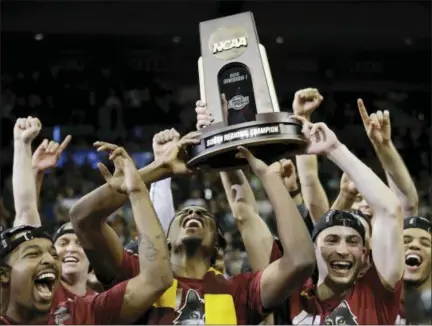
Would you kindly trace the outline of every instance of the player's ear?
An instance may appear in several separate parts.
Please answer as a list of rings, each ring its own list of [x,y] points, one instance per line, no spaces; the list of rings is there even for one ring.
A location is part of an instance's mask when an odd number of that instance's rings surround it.
[[[3,265],[1,265],[0,268],[0,283],[1,285],[5,285],[9,284],[10,280],[10,267]]]

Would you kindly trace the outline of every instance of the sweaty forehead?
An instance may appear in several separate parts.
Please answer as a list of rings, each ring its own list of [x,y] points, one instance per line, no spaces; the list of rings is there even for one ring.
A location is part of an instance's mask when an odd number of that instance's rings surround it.
[[[17,256],[25,252],[33,249],[34,250],[40,250],[47,251],[52,250],[53,246],[53,242],[49,240],[44,238],[36,238],[22,243],[9,255],[13,259],[17,257]],[[16,236],[19,237],[19,235]]]
[[[72,241],[77,240],[77,235],[74,233],[65,233],[56,240],[56,243],[63,240],[64,241]]]
[[[318,239],[323,239],[328,236],[332,235],[344,238],[346,237],[353,236],[357,236],[361,239],[361,235],[354,229],[353,228],[344,226],[336,225],[337,226],[332,226],[328,228],[323,230],[318,236]]]
[[[424,230],[419,228],[408,228],[410,229],[405,229],[403,233],[404,236],[409,236],[415,238],[427,238],[430,242],[432,237],[431,234]]]

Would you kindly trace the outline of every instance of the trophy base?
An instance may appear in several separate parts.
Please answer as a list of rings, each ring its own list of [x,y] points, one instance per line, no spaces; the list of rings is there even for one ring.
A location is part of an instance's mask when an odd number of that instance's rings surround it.
[[[307,143],[301,132],[302,125],[296,120],[289,118],[289,114],[285,112],[269,113],[257,114],[256,121],[247,122],[230,126],[225,126],[221,123],[213,124],[203,129],[200,144],[193,146],[189,152],[190,158],[187,165],[191,168],[199,167],[212,169],[217,171],[221,171],[241,168],[247,165],[247,160],[235,156],[238,152],[237,147],[242,146],[246,147],[258,158],[259,158],[269,165],[277,160],[295,155],[304,153]]]

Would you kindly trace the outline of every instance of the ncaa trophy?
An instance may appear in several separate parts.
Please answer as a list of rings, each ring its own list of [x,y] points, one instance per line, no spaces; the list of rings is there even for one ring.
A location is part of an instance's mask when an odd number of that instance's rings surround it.
[[[247,164],[246,159],[236,158],[237,146],[245,146],[256,156],[267,163],[271,163],[283,157],[303,153],[307,143],[301,132],[301,123],[291,118],[289,112],[280,112],[275,90],[265,49],[259,42],[252,12],[247,12],[200,23],[201,56],[198,61],[198,65],[201,100],[205,101],[208,109],[212,113],[214,120],[212,124],[200,130],[202,133],[200,143],[192,147],[189,152],[190,158],[188,162],[189,167],[205,167],[220,171],[238,168]],[[225,94],[227,105],[222,105],[221,94]]]

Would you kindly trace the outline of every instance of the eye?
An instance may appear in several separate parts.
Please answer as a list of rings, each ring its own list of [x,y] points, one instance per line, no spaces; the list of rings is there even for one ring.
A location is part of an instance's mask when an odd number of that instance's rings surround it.
[[[24,257],[29,258],[37,258],[39,256],[39,252],[33,251],[34,252],[30,252],[26,253]]]

